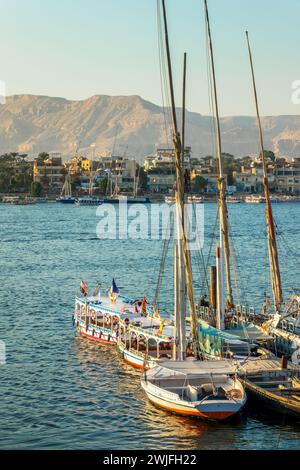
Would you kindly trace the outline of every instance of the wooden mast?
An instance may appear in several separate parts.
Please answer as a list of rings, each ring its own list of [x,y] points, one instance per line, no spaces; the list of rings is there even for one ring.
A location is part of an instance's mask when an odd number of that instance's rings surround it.
[[[276,235],[276,231],[271,202],[270,197],[266,163],[264,143],[262,127],[258,101],[257,91],[254,70],[252,55],[248,31],[246,31],[246,35],[250,61],[254,94],[259,132],[261,155],[263,166],[263,183],[266,202],[266,219],[268,234],[268,240],[269,258],[271,277],[275,308],[279,311],[283,302],[283,298],[282,291],[280,271]]]
[[[166,13],[165,0],[162,0],[162,4],[164,23],[165,37],[165,41],[167,57],[168,71],[171,100],[171,106],[173,125],[173,141],[175,153],[176,165],[176,178],[177,184],[176,195],[177,217],[181,218],[179,219],[180,232],[178,235],[179,241],[178,245],[179,249],[182,241],[182,248],[185,274],[191,321],[191,337],[195,351],[197,350],[197,320],[195,306],[193,286],[193,278],[191,268],[191,263],[184,223],[184,187],[182,165],[182,148],[181,139],[178,130],[175,103],[172,70],[168,32],[167,18]]]
[[[228,222],[228,211],[226,199],[226,184],[223,172],[222,157],[222,153],[221,134],[219,112],[216,78],[214,58],[210,24],[207,0],[204,0],[206,20],[208,38],[211,64],[212,71],[213,87],[215,114],[217,134],[217,155],[219,166],[219,179],[218,183],[219,189],[219,200],[220,214],[221,234],[220,247],[221,249],[223,244],[225,263],[227,286],[227,303],[229,307],[234,306],[233,297],[231,276],[230,257],[229,231]]]

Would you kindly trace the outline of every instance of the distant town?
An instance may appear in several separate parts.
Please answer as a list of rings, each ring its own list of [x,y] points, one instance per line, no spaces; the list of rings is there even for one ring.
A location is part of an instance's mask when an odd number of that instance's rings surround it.
[[[175,162],[173,149],[160,148],[152,155],[147,156],[143,163],[139,163],[134,157],[124,156],[95,156],[91,159],[81,155],[77,152],[72,158],[64,161],[60,154],[42,152],[33,160],[25,154],[11,153],[0,155],[0,194],[2,198],[6,195],[25,195],[33,197],[44,197],[53,198],[62,193],[67,177],[70,183],[73,195],[78,196],[90,193],[91,185],[94,194],[103,195],[111,195],[118,190],[118,194],[147,194],[156,197],[169,195],[173,194],[175,185]],[[223,154],[224,168],[229,194],[263,194],[263,172],[261,156],[248,156],[239,158],[229,154]],[[202,194],[208,197],[214,195],[217,191],[217,185],[219,176],[217,160],[211,156],[193,158],[191,147],[185,149],[184,163],[188,177],[189,192],[193,194]],[[300,195],[300,158],[277,158],[272,151],[266,152],[268,177],[271,192],[283,195],[296,196]]]

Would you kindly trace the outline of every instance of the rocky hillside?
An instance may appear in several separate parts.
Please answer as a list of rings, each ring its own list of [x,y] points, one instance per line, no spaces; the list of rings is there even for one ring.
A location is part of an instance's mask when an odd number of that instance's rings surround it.
[[[65,156],[72,155],[80,141],[80,151],[92,153],[91,145],[95,143],[97,151],[103,154],[111,152],[115,147],[115,153],[122,154],[126,151],[131,155],[142,157],[154,151],[156,147],[170,144],[170,138],[166,136],[165,116],[162,108],[137,96],[95,96],[82,101],[70,101],[62,98],[28,95],[15,95],[7,98],[6,104],[0,106],[0,153],[16,151],[34,154],[43,151],[60,152]],[[300,156],[300,116],[264,117],[263,122],[265,133],[266,148],[274,150],[278,155]],[[222,119],[223,151],[239,156],[258,153],[258,137],[255,117],[227,117]],[[211,118],[195,113],[187,112],[187,141],[192,147],[194,156],[203,156],[212,153],[214,139]]]

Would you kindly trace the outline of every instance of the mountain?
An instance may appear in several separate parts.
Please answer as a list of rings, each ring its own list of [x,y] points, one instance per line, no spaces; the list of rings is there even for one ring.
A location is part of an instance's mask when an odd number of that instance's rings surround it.
[[[7,98],[5,104],[0,105],[0,153],[15,151],[34,154],[44,151],[62,153],[64,157],[72,155],[79,144],[81,154],[92,155],[92,144],[96,144],[97,153],[106,154],[115,149],[116,154],[126,154],[144,157],[160,146],[171,145],[171,137],[166,138],[166,123],[170,122],[169,112],[164,112],[163,108],[145,100],[138,96],[111,96],[99,95],[80,101],[72,101],[60,98],[30,95],[15,95]],[[265,132],[265,147],[276,152],[280,156],[300,156],[300,116],[263,117],[263,125]],[[255,117],[223,117],[221,122],[223,141],[223,151],[239,156],[257,154],[259,150],[258,141],[258,134]],[[186,141],[192,148],[194,156],[212,155],[214,142],[212,121],[210,117],[187,111],[186,117],[187,131]]]

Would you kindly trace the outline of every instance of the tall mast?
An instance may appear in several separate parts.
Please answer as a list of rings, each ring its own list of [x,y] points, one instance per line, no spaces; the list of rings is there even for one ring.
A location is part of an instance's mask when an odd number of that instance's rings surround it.
[[[226,274],[227,286],[228,305],[233,306],[233,297],[231,277],[230,256],[229,231],[228,224],[228,211],[226,199],[226,184],[223,172],[222,155],[221,133],[218,100],[215,68],[213,48],[210,24],[207,0],[204,0],[205,12],[209,47],[213,84],[213,89],[215,113],[217,136],[217,155],[219,167],[219,179],[218,183],[219,189],[219,197],[220,217],[221,233],[220,248],[224,253]]]
[[[191,338],[196,351],[197,339],[197,320],[195,306],[193,286],[193,278],[191,268],[191,264],[190,253],[187,244],[187,240],[184,223],[184,190],[182,164],[182,146],[180,136],[178,130],[175,103],[172,70],[168,32],[167,18],[166,13],[165,0],[162,1],[165,35],[165,41],[167,57],[168,70],[170,90],[171,100],[171,107],[173,122],[173,140],[176,162],[176,176],[177,184],[176,195],[177,217],[179,217],[180,232],[178,234],[178,247],[180,251],[180,246],[181,244],[183,255],[184,267],[189,304],[191,323]]]
[[[263,183],[266,202],[266,219],[268,234],[268,238],[269,260],[273,294],[275,307],[277,311],[279,311],[283,302],[283,298],[279,262],[277,245],[275,224],[272,209],[269,190],[265,152],[263,134],[260,114],[258,100],[252,55],[248,31],[246,31],[246,35],[250,61],[254,94],[259,132],[261,155],[263,166]]]

